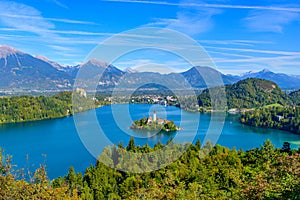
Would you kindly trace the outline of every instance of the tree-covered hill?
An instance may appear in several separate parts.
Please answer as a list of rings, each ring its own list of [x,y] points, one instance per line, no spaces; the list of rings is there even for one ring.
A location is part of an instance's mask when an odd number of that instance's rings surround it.
[[[68,91],[64,91],[52,96],[20,96],[4,97],[0,97],[0,123],[10,123],[30,121],[41,120],[45,119],[58,118],[66,116],[71,115],[76,112],[87,110],[92,108],[92,106],[96,106],[100,104],[96,99],[95,103],[92,99],[78,95],[74,95],[77,99],[78,104],[76,108],[72,106],[72,92]]]
[[[279,129],[292,132],[293,133],[300,134],[300,107],[274,107],[270,106],[272,107],[259,108],[249,112],[242,113],[240,120],[241,120],[241,123],[252,126],[259,127],[271,128],[275,129]]]
[[[277,84],[271,81],[260,79],[253,78],[249,78],[238,82],[234,84],[225,86],[226,93],[227,103],[228,108],[256,108],[261,107],[272,104],[289,105],[293,104],[290,97],[279,88]],[[205,107],[211,107],[211,101],[208,88],[201,93],[198,98],[200,106]]]
[[[300,106],[300,90],[296,91],[295,91],[291,93],[290,92],[290,97],[295,105]]]
[[[16,179],[11,172],[11,163],[6,161],[0,156],[0,199],[85,199],[89,200],[96,199],[190,199],[231,199],[236,200],[259,199],[299,199],[300,189],[300,151],[291,150],[288,143],[281,149],[275,149],[270,141],[266,141],[261,147],[246,151],[230,149],[217,145],[213,147],[209,143],[200,148],[200,143],[189,146],[186,152],[175,162],[161,169],[146,173],[127,173],[110,168],[98,161],[95,165],[91,165],[83,174],[75,172],[74,168],[70,168],[69,173],[64,177],[60,177],[50,182],[47,178],[44,168],[38,169],[29,183],[23,179]],[[161,143],[152,148],[148,146],[135,146],[132,139],[126,148],[120,145],[106,148],[102,154],[113,166],[135,163],[137,160],[124,160],[122,153],[128,151],[142,153],[152,152],[163,147]],[[154,164],[160,162],[160,158],[154,155],[151,157]],[[182,147],[182,145],[170,143],[174,148],[174,152]],[[133,167],[147,167],[142,165]]]
[[[50,97],[42,96],[35,97],[33,96],[24,96],[4,97],[0,98],[0,123],[8,123],[28,121],[55,118],[66,116],[71,114],[71,102],[70,98],[72,93],[66,92],[59,94]]]

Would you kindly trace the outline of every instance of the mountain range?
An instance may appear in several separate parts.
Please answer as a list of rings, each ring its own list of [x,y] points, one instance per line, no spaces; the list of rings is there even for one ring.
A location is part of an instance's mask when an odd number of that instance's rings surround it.
[[[103,61],[93,59],[76,66],[67,66],[61,65],[46,58],[41,56],[33,56],[6,45],[0,45],[0,91],[18,90],[23,91],[37,90],[41,91],[46,90],[59,91],[72,89],[77,73],[82,67],[90,70],[89,76],[98,76],[93,74],[97,71],[102,70],[102,75],[98,83],[98,89],[104,89],[118,87],[121,89],[136,88],[147,83],[147,87],[169,86],[173,88],[184,89],[187,85],[196,88],[203,88],[221,85],[215,79],[216,76],[221,77],[225,84],[231,84],[249,78],[259,78],[269,80],[278,84],[281,89],[300,89],[300,76],[296,75],[291,75],[280,73],[275,73],[265,69],[259,72],[250,72],[239,75],[226,75],[210,67],[195,66],[185,72],[179,73],[162,74],[154,72],[140,72],[130,69],[123,71],[114,66]]]
[[[256,72],[250,72],[252,71],[243,74],[238,77],[236,76],[234,76],[241,79],[239,80],[243,80],[247,78],[258,78],[272,81],[276,83],[283,89],[299,89],[300,87],[300,76],[298,75],[290,75],[282,73],[275,73],[267,69],[263,69],[262,71]]]

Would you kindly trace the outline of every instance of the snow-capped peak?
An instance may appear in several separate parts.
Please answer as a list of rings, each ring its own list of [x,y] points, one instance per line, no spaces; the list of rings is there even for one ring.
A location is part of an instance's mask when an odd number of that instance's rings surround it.
[[[262,70],[261,72],[267,73],[265,72],[270,72],[270,70],[265,68],[265,69]]]
[[[16,49],[6,45],[1,45],[0,43],[0,58],[5,58],[11,55],[18,53],[22,53],[22,52]]]
[[[124,69],[124,72],[131,73],[135,73],[139,71],[135,69],[130,67],[126,67],[128,68]]]
[[[110,65],[106,62],[101,60],[96,59],[92,58],[94,59],[91,59],[83,63],[82,65],[89,64],[96,65],[94,66],[104,67],[105,68],[109,66]]]
[[[69,66],[57,64],[59,63],[52,61],[46,57],[44,56],[37,55],[34,57],[44,61],[45,62],[49,63],[51,65],[55,68],[60,71],[65,71],[70,68],[72,67]]]
[[[272,72],[268,69],[266,68],[260,71],[249,71],[241,74],[240,77],[246,77],[252,75],[258,74]]]
[[[240,77],[242,77],[256,73],[257,72],[251,71],[250,71],[240,74]]]
[[[46,62],[51,62],[47,57],[39,55],[36,55],[35,57]]]

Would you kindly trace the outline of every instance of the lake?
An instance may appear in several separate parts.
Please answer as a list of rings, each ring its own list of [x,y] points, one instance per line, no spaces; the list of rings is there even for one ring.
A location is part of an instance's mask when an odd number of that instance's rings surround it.
[[[226,147],[246,150],[261,146],[266,139],[270,139],[276,147],[281,147],[284,141],[292,142],[300,141],[300,135],[277,130],[249,127],[239,123],[237,115],[226,115],[225,121],[217,114],[203,114],[187,112],[173,106],[163,107],[158,105],[138,104],[132,104],[128,105],[123,105],[105,106],[75,115],[76,120],[77,130],[73,117],[30,122],[0,125],[0,148],[1,146],[5,154],[13,155],[12,162],[18,166],[15,168],[23,168],[33,170],[42,164],[46,164],[49,178],[52,179],[66,174],[70,166],[74,167],[76,171],[83,172],[90,164],[94,164],[96,159],[89,153],[96,149],[100,153],[106,143],[94,143],[98,138],[96,129],[88,124],[93,124],[92,117],[95,113],[105,137],[112,144],[117,144],[121,142],[126,146],[131,136],[134,136],[136,145],[143,145],[147,143],[152,146],[159,141],[165,143],[172,138],[177,142],[194,142],[199,138],[203,144],[207,140],[211,139],[217,143]],[[172,120],[183,129],[175,133],[163,134],[143,133],[129,129],[132,121],[151,115],[155,109],[157,117]],[[90,141],[92,147],[86,148],[82,141]],[[77,132],[79,125],[85,128],[78,134]],[[212,132],[211,137],[207,137],[208,130]],[[293,145],[294,149],[299,146]],[[216,133],[221,130],[220,134]]]

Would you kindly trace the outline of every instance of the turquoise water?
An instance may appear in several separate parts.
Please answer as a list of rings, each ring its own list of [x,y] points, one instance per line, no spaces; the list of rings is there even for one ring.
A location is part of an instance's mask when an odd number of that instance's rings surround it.
[[[218,132],[218,128],[223,127],[222,132],[218,138],[218,134],[214,135],[210,139],[219,139],[215,142],[226,147],[246,150],[260,146],[268,137],[276,147],[281,147],[284,141],[295,142],[300,140],[300,136],[283,131],[250,127],[240,124],[236,115],[227,115],[224,123],[221,116],[215,115],[214,123],[210,122],[212,114],[201,114],[185,112],[176,107],[166,107],[138,104],[129,105],[130,118],[126,118],[127,105],[114,105],[114,113],[111,106],[106,106],[96,109],[96,115],[104,134],[112,143],[117,144],[121,141],[126,146],[131,136],[135,137],[136,145],[142,145],[147,143],[152,146],[159,141],[165,143],[171,138],[175,137],[177,142],[188,141],[195,141],[199,138],[203,144],[210,123],[212,126],[210,130]],[[83,134],[78,134],[72,117],[65,118],[13,124],[6,124],[0,125],[0,147],[4,149],[4,154],[8,154],[13,156],[13,163],[17,165],[17,168],[23,168],[33,170],[46,162],[48,174],[51,179],[66,174],[70,166],[74,166],[77,171],[83,171],[91,164],[95,164],[95,159],[85,147],[81,140]],[[132,120],[136,120],[152,114],[155,109],[158,117],[170,119],[177,125],[184,129],[175,133],[171,133],[167,135],[150,133],[141,133],[128,128],[131,124]],[[88,111],[78,114],[77,119],[81,119],[82,124],[89,124],[93,111]],[[86,126],[86,133],[91,133],[86,136],[91,141],[96,141],[96,134],[97,130],[92,127]],[[103,148],[100,141],[99,145],[94,146],[100,153]],[[200,120],[199,124],[194,122],[197,122],[198,117]],[[196,134],[195,138],[192,133]]]

